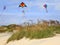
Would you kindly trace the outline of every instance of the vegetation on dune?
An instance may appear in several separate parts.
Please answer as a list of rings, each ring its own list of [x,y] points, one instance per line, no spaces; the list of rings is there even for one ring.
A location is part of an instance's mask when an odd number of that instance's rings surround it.
[[[10,24],[12,25],[4,26],[0,26],[0,33],[8,31],[6,32],[13,32],[15,30],[21,30],[22,28],[22,26],[14,24]]]
[[[60,26],[56,26],[54,31],[56,32],[54,33],[60,34]]]
[[[27,31],[25,36],[27,37],[25,38],[36,39],[45,38],[53,36],[54,34],[52,31],[48,30],[40,30],[38,31]]]
[[[7,27],[5,26],[0,26],[0,33],[5,32],[7,31]]]
[[[14,40],[12,41],[17,40],[18,40],[24,37],[25,32],[23,30],[19,31],[15,33],[8,39],[7,44],[8,42]]]
[[[40,23],[40,21],[36,24],[31,23],[33,24],[28,24],[30,23],[23,25],[25,26],[20,25],[12,24],[5,27],[1,29],[0,27],[0,33],[2,29],[4,33],[4,30],[10,32],[14,32],[15,29],[17,31],[8,39],[7,44],[9,41],[18,40],[24,37],[31,39],[39,39],[44,38],[51,37],[57,34],[60,34],[60,23],[58,21],[50,20],[49,22],[44,20],[43,23]]]
[[[15,33],[8,39],[7,44],[9,41],[18,40],[24,37],[32,39],[37,39],[50,37],[54,36],[54,33],[52,31],[48,30],[33,30],[35,31],[29,30],[31,31],[27,30],[21,30],[23,31],[19,31]]]

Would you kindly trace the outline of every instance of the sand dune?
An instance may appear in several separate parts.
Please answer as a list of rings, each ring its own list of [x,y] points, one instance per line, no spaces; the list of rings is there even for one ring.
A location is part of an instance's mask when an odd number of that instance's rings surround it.
[[[11,33],[6,32],[4,33],[0,33],[0,45],[5,45],[7,40],[8,40],[8,38],[13,34]]]
[[[8,34],[8,35],[0,37],[0,45],[60,45],[60,34],[50,38],[39,39],[35,39],[31,40],[26,38],[25,37],[20,40],[18,40],[12,41],[7,44],[6,43],[7,39],[12,35],[10,34]]]

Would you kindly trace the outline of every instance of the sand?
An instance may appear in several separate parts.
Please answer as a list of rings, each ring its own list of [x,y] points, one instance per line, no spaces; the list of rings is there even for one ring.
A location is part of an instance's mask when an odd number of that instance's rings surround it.
[[[13,33],[4,32],[6,33],[0,33],[0,45],[5,45],[8,39],[12,34]]]
[[[26,38],[25,37],[19,40],[11,41],[7,44],[6,43],[7,39],[11,36],[9,33],[8,35],[0,37],[0,45],[60,45],[60,34],[57,35],[53,37],[41,39],[35,39],[31,40]]]

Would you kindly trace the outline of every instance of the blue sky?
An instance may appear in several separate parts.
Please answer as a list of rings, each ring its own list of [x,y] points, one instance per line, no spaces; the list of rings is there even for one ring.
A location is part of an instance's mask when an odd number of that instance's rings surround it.
[[[23,22],[24,21],[26,21],[30,19],[34,21],[38,20],[36,19],[45,20],[59,20],[60,22],[60,0],[52,0],[54,1],[50,0],[0,0],[0,25],[14,24],[19,24]],[[22,8],[18,7],[21,2],[23,2],[28,6],[26,8]],[[48,8],[48,12],[47,14],[43,6],[45,3],[48,5],[47,10]],[[6,10],[3,11],[3,6],[5,5],[6,6]],[[25,12],[25,14],[22,13],[22,10],[26,11]],[[25,18],[24,20],[23,16],[24,14]]]

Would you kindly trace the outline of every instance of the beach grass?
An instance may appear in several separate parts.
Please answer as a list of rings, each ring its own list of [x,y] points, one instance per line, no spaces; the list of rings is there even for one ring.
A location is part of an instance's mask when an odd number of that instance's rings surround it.
[[[44,38],[51,37],[55,35],[52,30],[44,29],[46,30],[39,30],[35,29],[37,30],[22,30],[15,33],[9,38],[7,42],[15,40],[18,40],[24,37],[31,39],[39,39]]]
[[[13,33],[13,35],[8,39],[7,43],[11,41],[18,40],[24,37],[31,39],[38,39],[45,38],[52,37],[57,34],[60,34],[60,25],[50,25],[49,27],[49,25],[45,23],[40,24],[36,23],[38,24],[27,25],[23,26],[18,25],[14,25],[10,26],[12,25],[8,26],[7,25],[7,29],[5,26],[6,29],[1,31],[4,31],[2,32],[8,31],[9,32],[13,32]],[[14,32],[12,31],[16,31]],[[2,27],[2,29],[3,29],[3,28]]]
[[[24,37],[24,33],[25,34],[23,30],[19,31],[15,33],[8,39],[7,44],[8,42],[14,40],[12,41],[17,40],[18,40]]]
[[[42,31],[40,28],[39,31],[36,27],[33,31],[33,28],[30,27],[30,29],[23,28],[25,29],[19,31],[15,33],[9,38],[7,42],[15,40],[18,40],[24,37],[31,39],[38,39],[45,38],[52,37],[56,34],[59,34],[60,32],[60,26],[48,26],[48,27],[44,29],[43,27]],[[29,27],[28,26],[28,28],[29,28]]]

